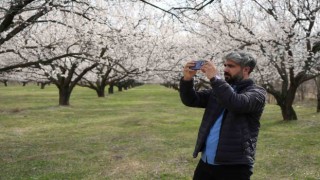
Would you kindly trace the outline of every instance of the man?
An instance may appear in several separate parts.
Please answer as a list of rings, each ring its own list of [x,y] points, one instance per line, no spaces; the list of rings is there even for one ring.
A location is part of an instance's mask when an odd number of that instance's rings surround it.
[[[212,89],[209,90],[195,91],[193,81],[193,77],[197,72],[197,70],[191,70],[195,63],[194,61],[188,62],[185,66],[183,72],[183,77],[180,82],[180,96],[182,101],[186,106],[195,107],[206,108],[199,129],[198,136],[193,156],[196,158],[199,152],[202,152],[201,158],[195,170],[193,179],[210,180],[239,180],[250,179],[254,162],[257,141],[260,125],[259,120],[264,109],[266,92],[263,88],[256,85],[253,80],[249,78],[250,74],[256,65],[256,60],[249,54],[242,52],[231,52],[224,57],[224,74],[225,80],[218,77],[216,66],[211,62],[207,61],[200,69],[210,81]]]

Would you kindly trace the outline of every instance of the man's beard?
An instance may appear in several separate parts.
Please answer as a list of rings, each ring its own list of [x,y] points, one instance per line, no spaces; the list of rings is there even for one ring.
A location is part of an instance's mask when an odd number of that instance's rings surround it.
[[[224,73],[225,81],[230,84],[235,84],[243,79],[243,76],[240,71],[239,73],[234,75],[235,76],[232,76],[228,73],[226,72]]]

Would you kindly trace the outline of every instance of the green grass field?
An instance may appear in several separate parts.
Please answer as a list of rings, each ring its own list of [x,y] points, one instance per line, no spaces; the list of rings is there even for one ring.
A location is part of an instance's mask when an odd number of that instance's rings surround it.
[[[71,97],[71,107],[58,107],[58,92],[55,86],[51,85],[42,90],[34,85],[5,87],[1,84],[0,89],[0,179],[6,180],[15,179],[122,179],[191,179],[196,165],[199,159],[193,159],[192,154],[203,109],[188,108],[181,104],[178,92],[158,85],[145,85],[122,92],[117,92],[104,98],[98,98],[93,90],[77,87]],[[315,114],[315,108],[301,105],[295,107],[299,117],[299,121],[287,122],[282,121],[278,106],[272,105],[267,105],[261,121],[262,125],[259,138],[253,180],[281,180],[320,179],[320,114]]]

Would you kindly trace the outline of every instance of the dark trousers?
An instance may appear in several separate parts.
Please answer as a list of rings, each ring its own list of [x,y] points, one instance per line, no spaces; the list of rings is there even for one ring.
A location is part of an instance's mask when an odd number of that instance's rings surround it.
[[[248,165],[214,165],[208,164],[200,160],[195,170],[193,180],[250,180],[250,176],[252,175],[252,167]]]

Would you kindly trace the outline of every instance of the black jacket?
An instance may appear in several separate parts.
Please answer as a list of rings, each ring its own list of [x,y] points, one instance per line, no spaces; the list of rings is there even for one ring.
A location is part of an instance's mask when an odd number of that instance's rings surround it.
[[[180,96],[182,101],[186,106],[195,107],[201,107],[205,109],[201,124],[199,128],[198,136],[193,156],[197,157],[198,153],[201,152],[205,145],[206,139],[209,133],[210,129],[224,109],[225,109],[220,132],[220,136],[217,149],[215,161],[216,164],[244,164],[253,165],[255,156],[256,146],[260,125],[259,120],[262,114],[264,108],[266,96],[266,92],[263,88],[256,85],[251,79],[247,79],[235,84],[236,93],[227,82],[221,79],[214,79],[210,81],[212,89],[195,92],[193,81],[184,81],[182,77],[180,84]]]

